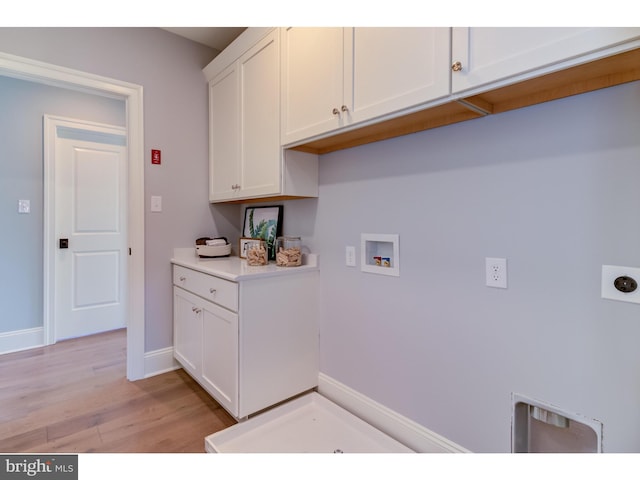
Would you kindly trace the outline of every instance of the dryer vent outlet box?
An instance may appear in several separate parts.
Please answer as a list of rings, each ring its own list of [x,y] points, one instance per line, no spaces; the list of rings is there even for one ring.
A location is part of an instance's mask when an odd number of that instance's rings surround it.
[[[598,421],[560,410],[554,406],[514,394],[512,426],[512,452],[517,453],[600,453],[602,449],[601,441],[602,437],[602,423]]]

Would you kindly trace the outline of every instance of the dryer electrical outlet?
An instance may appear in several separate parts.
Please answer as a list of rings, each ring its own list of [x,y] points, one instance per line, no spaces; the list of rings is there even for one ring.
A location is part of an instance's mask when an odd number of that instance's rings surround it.
[[[494,258],[488,257],[485,259],[486,281],[486,286],[497,288],[507,288],[507,260],[504,258]]]
[[[640,268],[632,267],[609,265],[602,265],[601,290],[601,297],[605,299],[635,303],[640,303],[640,288],[636,287],[640,279]],[[629,288],[622,288],[628,283]],[[622,281],[620,280],[628,280],[628,282]]]

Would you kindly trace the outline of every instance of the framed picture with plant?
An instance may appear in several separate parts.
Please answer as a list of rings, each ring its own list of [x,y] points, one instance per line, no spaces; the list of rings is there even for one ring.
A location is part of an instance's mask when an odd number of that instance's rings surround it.
[[[282,235],[282,228],[283,206],[268,206],[246,207],[245,211],[242,235],[245,238],[255,238],[264,239],[267,245],[270,260],[275,260],[275,241],[277,237]]]

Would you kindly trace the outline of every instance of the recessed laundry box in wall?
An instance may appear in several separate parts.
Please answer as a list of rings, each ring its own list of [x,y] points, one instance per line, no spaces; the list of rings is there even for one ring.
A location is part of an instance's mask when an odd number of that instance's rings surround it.
[[[393,276],[399,276],[399,267],[400,263],[399,248],[399,235],[395,234],[381,234],[361,233],[361,271],[371,273]]]
[[[525,397],[517,394],[513,394],[512,445],[512,452],[517,453],[598,453],[602,452],[602,423],[597,420],[588,418],[578,414],[565,411],[555,406]]]
[[[315,392],[311,392],[226,429],[208,436],[205,440],[205,450],[210,453],[404,453],[412,453],[412,450]]]

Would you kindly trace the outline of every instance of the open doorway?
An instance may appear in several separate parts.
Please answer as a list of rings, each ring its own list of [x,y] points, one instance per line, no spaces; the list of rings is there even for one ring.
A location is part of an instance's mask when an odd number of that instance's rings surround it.
[[[128,164],[127,169],[128,178],[127,197],[127,238],[131,254],[127,256],[127,288],[125,302],[127,334],[127,378],[132,381],[145,377],[144,360],[144,172],[142,87],[136,85],[11,55],[0,53],[0,75],[87,93],[104,97],[122,99],[125,104],[125,108]],[[45,282],[49,277],[48,258],[44,258],[44,272]],[[47,325],[50,309],[45,307],[43,325]],[[45,247],[43,256],[49,255]]]

